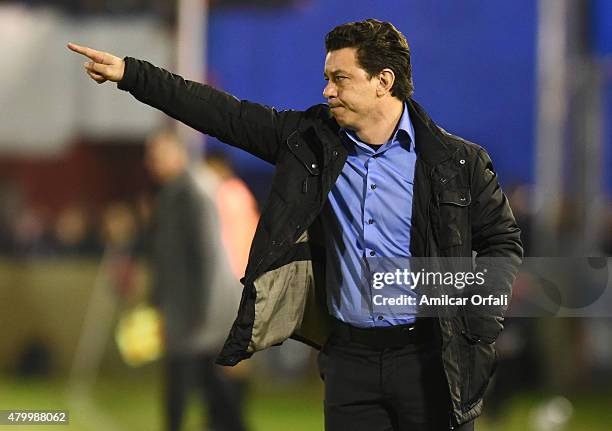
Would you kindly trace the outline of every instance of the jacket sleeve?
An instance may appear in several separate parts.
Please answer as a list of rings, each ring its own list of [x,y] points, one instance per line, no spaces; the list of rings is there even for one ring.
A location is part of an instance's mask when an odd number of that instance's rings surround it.
[[[175,119],[201,132],[217,138],[224,142],[247,151],[264,160],[274,164],[278,158],[280,146],[297,127],[302,114],[298,111],[277,111],[273,108],[250,102],[240,100],[231,95],[204,84],[186,80],[179,76],[145,61],[125,56],[125,70],[123,78],[117,84],[119,89],[127,91],[140,101],[158,109]]]
[[[523,256],[523,251],[519,228],[513,215],[507,199],[501,189],[490,158],[484,150],[480,149],[472,174],[470,217],[471,223],[472,247],[476,254],[476,271],[485,271],[485,283],[480,289],[474,290],[474,294],[486,296],[491,295],[498,296],[506,294],[510,303],[513,283]],[[471,306],[468,310],[468,324],[470,332],[487,342],[493,342],[502,330],[504,317],[507,306]]]

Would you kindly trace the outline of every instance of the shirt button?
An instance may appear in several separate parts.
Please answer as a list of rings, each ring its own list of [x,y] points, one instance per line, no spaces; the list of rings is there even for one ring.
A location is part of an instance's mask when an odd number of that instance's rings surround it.
[[[371,217],[368,221],[368,224],[373,224],[374,222],[374,221]]]
[[[333,151],[333,156],[334,158],[338,156],[338,151]]]
[[[376,252],[374,251],[370,251],[370,256],[375,256]]]
[[[378,318],[377,319],[380,321],[384,319],[385,318],[381,315],[380,315],[376,317]]]
[[[375,190],[377,186],[376,184],[371,184],[371,186],[370,186],[372,190]]]

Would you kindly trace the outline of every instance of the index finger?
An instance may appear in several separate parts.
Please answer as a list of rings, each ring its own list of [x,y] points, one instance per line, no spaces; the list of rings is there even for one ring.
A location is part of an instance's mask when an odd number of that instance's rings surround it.
[[[72,43],[68,43],[67,47],[71,50],[78,53],[83,55],[98,63],[103,63],[104,53],[100,51],[95,50],[91,48],[85,47]]]

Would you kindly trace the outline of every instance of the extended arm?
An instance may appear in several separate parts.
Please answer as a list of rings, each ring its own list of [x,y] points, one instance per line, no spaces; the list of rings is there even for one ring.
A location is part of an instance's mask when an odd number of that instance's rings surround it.
[[[197,130],[215,137],[229,144],[245,150],[270,163],[275,163],[283,143],[291,133],[297,129],[302,113],[295,111],[285,111],[279,112],[272,108],[246,101],[241,100],[207,85],[184,79],[180,76],[141,60],[127,57],[123,60],[111,54],[72,44],[68,44],[70,49],[87,57],[91,60],[85,64],[86,73],[99,84],[107,80],[118,83],[118,88],[129,92],[137,99],[160,110]]]

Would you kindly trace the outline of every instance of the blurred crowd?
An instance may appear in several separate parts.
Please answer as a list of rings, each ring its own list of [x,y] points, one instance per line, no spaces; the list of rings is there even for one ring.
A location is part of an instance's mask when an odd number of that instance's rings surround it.
[[[21,258],[63,256],[100,256],[106,247],[119,247],[138,254],[143,251],[145,231],[151,215],[151,198],[144,194],[136,198],[135,202],[113,201],[100,207],[95,202],[73,202],[55,211],[40,204],[23,201],[18,192],[4,186],[0,191],[0,251],[2,255]]]
[[[521,237],[524,247],[526,257],[541,256],[612,256],[612,200],[604,200],[598,204],[599,208],[597,218],[593,226],[585,226],[585,221],[578,204],[579,200],[567,195],[557,202],[552,218],[544,220],[538,220],[539,214],[533,203],[533,187],[526,184],[516,184],[505,188],[505,192],[510,202],[511,207],[522,232]],[[551,247],[537,242],[542,236],[538,229],[545,230],[549,235],[558,239],[557,247]],[[586,240],[588,235],[592,241],[587,251],[578,247],[580,241]],[[543,224],[538,226],[538,221]]]
[[[136,254],[142,253],[145,245],[146,230],[151,218],[152,204],[152,194],[143,192],[129,201],[112,201],[105,203],[90,201],[71,202],[58,209],[54,210],[40,203],[27,201],[17,187],[12,186],[11,181],[0,179],[0,254],[5,256],[24,257],[71,256],[96,256],[101,254],[107,246],[124,248]],[[525,185],[516,185],[508,189],[507,193],[522,231],[527,256],[531,255],[534,238],[533,226],[535,215],[530,204],[530,188]],[[612,256],[612,203],[603,206],[596,228],[596,239],[595,250],[597,255]],[[576,210],[570,198],[559,204],[558,217],[551,224],[555,231],[562,232],[561,237],[567,239],[579,235]],[[573,242],[569,240],[565,247],[567,253],[571,250]],[[563,250],[557,250],[558,255],[564,255]]]

